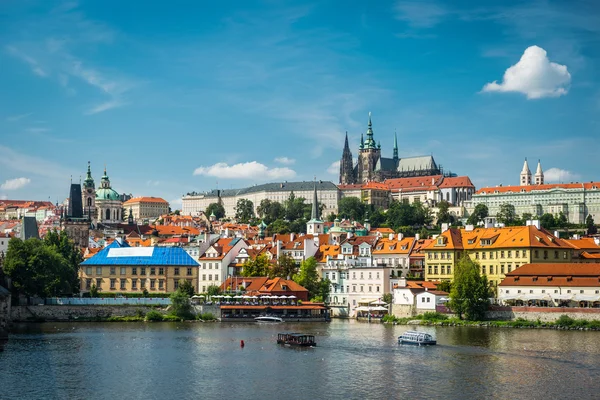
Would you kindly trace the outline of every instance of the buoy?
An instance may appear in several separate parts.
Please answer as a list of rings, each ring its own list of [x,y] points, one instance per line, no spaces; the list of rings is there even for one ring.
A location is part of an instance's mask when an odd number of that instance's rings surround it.
[[[243,348],[245,346],[244,341],[245,340],[241,340],[240,343],[240,347]]]

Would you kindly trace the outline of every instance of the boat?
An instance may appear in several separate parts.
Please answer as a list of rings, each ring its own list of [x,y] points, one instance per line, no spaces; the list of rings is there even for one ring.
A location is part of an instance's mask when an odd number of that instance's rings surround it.
[[[315,347],[316,343],[313,335],[304,334],[300,333],[278,333],[277,344],[282,344],[292,346],[311,347]]]
[[[406,331],[402,335],[398,337],[398,343],[401,344],[429,345],[436,345],[436,341],[432,335],[423,332],[413,331]]]
[[[274,323],[283,322],[283,319],[279,317],[271,316],[258,316],[260,317],[256,317],[253,319],[257,322],[267,322]]]

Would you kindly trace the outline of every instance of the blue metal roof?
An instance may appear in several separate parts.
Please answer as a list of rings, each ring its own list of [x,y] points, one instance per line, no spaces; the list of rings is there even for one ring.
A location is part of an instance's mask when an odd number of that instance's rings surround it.
[[[115,241],[80,265],[85,266],[121,266],[128,265],[151,266],[198,266],[198,264],[186,251],[179,247],[131,247],[124,242],[122,245]]]

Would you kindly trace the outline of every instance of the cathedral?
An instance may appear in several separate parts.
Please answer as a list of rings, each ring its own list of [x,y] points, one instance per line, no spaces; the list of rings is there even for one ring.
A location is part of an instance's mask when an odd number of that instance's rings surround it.
[[[393,154],[392,158],[386,158],[381,156],[381,143],[376,143],[373,132],[371,118],[371,112],[369,116],[366,138],[361,134],[361,138],[358,153],[358,161],[356,166],[353,161],[353,157],[348,144],[348,136],[346,132],[345,144],[340,164],[340,184],[359,184],[374,181],[382,182],[386,179],[435,175],[439,175],[443,174],[441,166],[438,166],[432,156],[423,156],[400,158],[398,156],[398,146],[396,134],[394,134],[394,141]]]
[[[92,177],[90,164],[88,161],[88,166],[86,178],[83,182],[82,195],[83,213],[92,221],[95,226],[99,223],[104,224],[114,224],[122,222],[124,220],[122,204],[124,199],[119,193],[112,189],[110,181],[105,168],[104,173],[101,179],[100,187],[96,189],[94,181]]]

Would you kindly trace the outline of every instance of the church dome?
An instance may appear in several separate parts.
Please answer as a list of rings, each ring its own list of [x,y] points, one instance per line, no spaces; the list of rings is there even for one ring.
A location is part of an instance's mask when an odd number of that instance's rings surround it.
[[[121,196],[116,191],[111,188],[101,188],[96,191],[96,200],[114,200],[119,201],[121,200]]]

